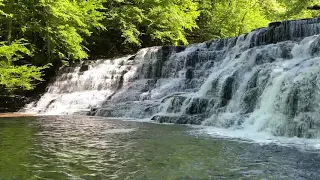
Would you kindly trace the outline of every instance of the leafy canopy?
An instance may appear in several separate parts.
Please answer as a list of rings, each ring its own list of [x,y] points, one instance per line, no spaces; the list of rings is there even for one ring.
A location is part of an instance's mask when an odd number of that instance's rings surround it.
[[[42,78],[48,68],[57,69],[63,64],[89,58],[94,55],[109,55],[113,52],[124,53],[135,51],[138,47],[171,44],[187,44],[191,42],[201,42],[206,40],[240,35],[256,28],[266,26],[272,21],[279,21],[287,19],[306,18],[320,16],[319,11],[309,11],[306,7],[318,4],[319,0],[0,0],[0,88],[10,92],[19,89],[31,90]]]
[[[124,43],[132,43],[137,45],[141,45],[141,36],[148,36],[151,41],[158,41],[176,44],[187,44],[186,31],[191,31],[195,28],[197,28],[196,19],[199,15],[198,8],[198,4],[192,0],[111,0],[106,3],[106,19],[104,23],[108,29],[112,29],[121,32],[121,35],[124,39]]]
[[[84,59],[88,57],[84,44],[85,38],[90,36],[94,29],[104,29],[104,27],[100,22],[104,17],[100,9],[103,9],[102,1],[94,0],[31,0],[27,1],[23,0],[0,0],[0,85],[9,91],[19,88],[29,90],[35,87],[35,82],[41,81],[42,73],[45,68],[48,68],[51,63],[58,65],[63,61],[72,61]]]

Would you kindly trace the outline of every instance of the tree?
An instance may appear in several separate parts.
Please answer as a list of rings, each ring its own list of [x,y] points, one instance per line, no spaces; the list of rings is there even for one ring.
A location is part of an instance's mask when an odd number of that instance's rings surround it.
[[[320,12],[311,12],[306,9],[318,0],[204,0],[198,2],[199,4],[200,16],[197,21],[199,28],[192,32],[190,32],[189,40],[193,42],[202,42],[207,40],[237,36],[257,28],[266,27],[270,22],[294,19],[315,17],[320,15]]]
[[[51,63],[60,65],[62,61],[72,61],[84,59],[88,57],[85,46],[85,38],[91,35],[94,29],[101,29],[105,28],[100,23],[104,16],[100,9],[103,9],[102,1],[94,0],[79,0],[75,1],[67,0],[31,0],[27,1],[21,0],[0,0],[0,58],[0,84],[10,91],[18,87],[28,90],[34,87],[34,82],[41,80],[42,72]],[[52,68],[59,68],[57,66]]]
[[[280,19],[281,20],[287,19],[285,20],[293,19],[306,18],[310,18],[314,17],[315,14],[311,13],[313,12],[308,11],[307,7],[311,6],[318,2],[318,0],[277,0],[277,2],[281,7],[285,9],[282,13],[277,15]]]
[[[8,41],[0,42],[0,85],[9,92],[11,92],[17,88],[21,88],[27,90],[34,88],[33,81],[41,81],[42,70],[48,66],[38,67],[30,65],[24,65],[18,66],[13,63],[24,57],[24,55],[31,55],[31,53],[27,47],[23,40],[18,40],[14,41],[8,45]],[[5,91],[1,93],[6,93]]]
[[[93,28],[105,28],[98,22],[103,19],[103,14],[98,10],[103,8],[101,3],[103,2],[91,0],[86,1],[82,0],[77,1],[61,0],[40,0],[35,7],[34,3],[30,6],[38,13],[32,15],[32,19],[29,23],[25,33],[39,36],[44,43],[44,45],[41,51],[45,50],[48,62],[56,59],[75,60],[83,59],[88,57],[83,44],[84,40],[84,37],[90,36]]]
[[[1,94],[6,94],[18,88],[29,90],[33,88],[34,86],[33,82],[42,80],[41,77],[41,72],[46,66],[38,67],[26,64],[21,66],[14,64],[18,61],[25,56],[30,56],[32,53],[27,47],[28,44],[22,39],[12,41],[13,23],[15,16],[13,16],[14,6],[14,2],[11,0],[7,1],[0,1],[0,7],[4,9],[0,10],[1,19],[5,22],[6,26],[3,27],[0,35],[4,36],[5,40],[0,42],[0,89],[2,89]],[[3,93],[3,89],[5,90]]]
[[[186,32],[197,28],[196,19],[198,17],[197,4],[191,0],[120,0],[111,0],[104,4],[106,10],[105,12],[107,17],[104,24],[109,32],[120,32],[119,36],[123,44],[132,44],[138,46],[142,45],[148,41],[175,44],[187,44]]]
[[[267,25],[270,21],[266,18],[259,0],[218,0],[214,1],[210,0],[199,1],[199,6],[201,14],[198,20],[199,30],[192,33],[193,41],[204,41],[209,39],[213,39],[231,37],[240,35],[258,27],[262,27]]]

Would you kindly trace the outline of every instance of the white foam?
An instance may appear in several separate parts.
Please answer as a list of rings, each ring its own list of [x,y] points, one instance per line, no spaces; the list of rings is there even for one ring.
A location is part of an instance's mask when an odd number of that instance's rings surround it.
[[[105,133],[110,134],[129,133],[134,131],[137,129],[132,128],[130,129],[109,129],[105,131]]]
[[[274,136],[267,132],[258,132],[253,130],[249,131],[250,130],[236,129],[226,129],[213,127],[203,126],[190,126],[194,128],[194,129],[190,131],[191,133],[192,134],[205,135],[205,134],[218,138],[223,138],[233,140],[256,143],[263,145],[268,144],[275,144],[280,146],[284,146],[295,147],[304,150],[320,150],[320,139],[309,139],[294,137],[280,137]]]

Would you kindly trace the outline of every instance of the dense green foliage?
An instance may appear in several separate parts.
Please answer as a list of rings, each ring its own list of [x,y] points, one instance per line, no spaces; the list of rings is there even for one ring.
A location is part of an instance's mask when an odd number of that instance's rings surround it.
[[[21,66],[14,65],[14,62],[18,60],[23,57],[23,54],[29,55],[31,54],[30,50],[20,40],[12,42],[9,46],[6,42],[0,42],[0,59],[1,57],[0,66],[0,84],[5,87],[9,90],[13,90],[16,86],[29,90],[33,88],[31,82],[34,80],[41,80],[41,70],[45,67],[37,67],[29,65],[19,65]]]
[[[104,18],[103,13],[98,10],[103,9],[102,3],[94,0],[86,1],[54,0],[1,0],[0,37],[1,35],[0,52],[0,85],[8,91],[13,91],[17,89],[24,89],[29,90],[33,88],[35,82],[41,80],[42,72],[45,68],[48,68],[50,64],[58,65],[62,62],[71,61],[87,58],[88,56],[83,44],[84,38],[91,35],[93,28],[100,29],[104,29],[104,26],[99,22]]]
[[[106,31],[103,31],[91,38],[92,52],[99,55],[104,54],[129,52],[138,48],[141,47],[166,44],[187,44],[188,31],[190,32],[197,28],[196,20],[200,13],[198,9],[198,3],[193,0],[108,0],[104,3],[105,11],[104,9],[105,18],[101,23],[106,27]]]
[[[160,1],[152,0],[137,0],[133,1],[110,1],[106,8],[111,10],[107,14],[106,25],[112,24],[112,28],[120,31],[125,39],[125,43],[133,43],[139,45],[141,44],[139,37],[143,34],[150,36],[151,40],[158,40],[164,42],[171,42],[175,44],[183,43],[187,44],[186,34],[186,30],[191,30],[197,27],[195,20],[199,14],[197,10],[197,4],[191,0],[164,0]]]
[[[235,36],[263,26],[267,26],[269,22],[297,18],[307,18],[319,15],[319,11],[311,11],[306,7],[318,4],[317,0],[185,0],[27,0],[0,0],[0,90],[0,94],[21,90],[29,90],[34,88],[36,83],[42,81],[43,74],[49,69],[56,69],[63,64],[85,59],[99,55],[111,56],[115,54],[131,52],[141,47],[168,44],[187,44],[191,42],[199,42],[211,39]]]

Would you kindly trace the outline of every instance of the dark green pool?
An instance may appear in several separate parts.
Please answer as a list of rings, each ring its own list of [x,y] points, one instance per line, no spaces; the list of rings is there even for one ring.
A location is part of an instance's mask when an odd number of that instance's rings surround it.
[[[283,147],[275,145],[262,145],[229,140],[190,134],[190,127],[175,125],[165,125],[137,122],[114,120],[108,120],[104,118],[99,118],[80,116],[49,116],[45,117],[7,118],[0,118],[0,179],[10,180],[15,179],[23,180],[46,179],[72,179],[76,180],[85,179],[129,179],[162,179],[166,180],[211,179],[320,179],[320,154],[316,152],[301,151],[293,147]]]

